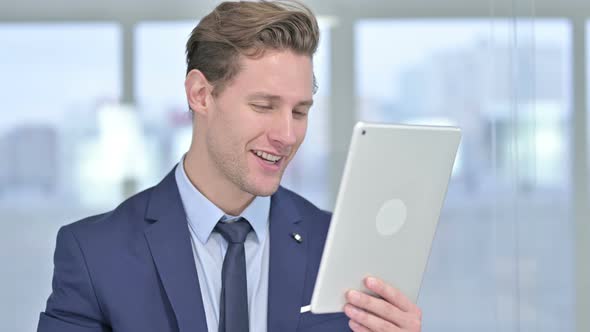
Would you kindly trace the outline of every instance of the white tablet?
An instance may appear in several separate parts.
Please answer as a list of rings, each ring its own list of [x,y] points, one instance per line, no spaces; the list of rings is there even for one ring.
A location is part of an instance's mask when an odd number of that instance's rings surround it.
[[[406,294],[412,301],[416,302],[454,162],[461,136],[459,128],[447,127],[373,124],[358,122],[354,129],[349,151],[311,302],[311,312],[317,313],[341,312],[345,303],[345,292],[351,288],[368,292],[363,284],[364,277],[371,275],[381,278]]]

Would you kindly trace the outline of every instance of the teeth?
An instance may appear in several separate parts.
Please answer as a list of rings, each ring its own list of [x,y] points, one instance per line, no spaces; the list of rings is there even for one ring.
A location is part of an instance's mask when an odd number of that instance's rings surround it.
[[[255,154],[260,157],[268,161],[275,162],[279,161],[282,157],[270,154],[265,152],[259,151],[254,151]]]

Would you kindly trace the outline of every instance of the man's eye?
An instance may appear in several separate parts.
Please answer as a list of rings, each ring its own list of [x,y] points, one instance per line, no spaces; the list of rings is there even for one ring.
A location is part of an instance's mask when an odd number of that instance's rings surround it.
[[[262,110],[272,110],[272,106],[268,105],[262,105],[256,104],[252,104],[251,106],[257,109]]]
[[[306,116],[307,116],[307,112],[303,111],[293,111],[294,116],[298,118],[302,118]]]

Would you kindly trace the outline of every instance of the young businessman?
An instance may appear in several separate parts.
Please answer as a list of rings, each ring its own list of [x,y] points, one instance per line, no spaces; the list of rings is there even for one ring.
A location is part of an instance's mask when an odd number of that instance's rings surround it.
[[[353,291],[346,293],[345,314],[323,314],[301,313],[300,308],[309,304],[331,216],[296,194],[279,186],[284,171],[305,137],[309,109],[313,104],[314,81],[312,57],[317,47],[319,34],[316,19],[305,6],[292,2],[230,2],[222,4],[199,22],[187,44],[187,71],[185,86],[188,103],[194,116],[192,144],[180,163],[157,185],[132,197],[110,212],[82,220],[59,229],[56,248],[53,291],[40,318],[38,332],[119,331],[123,332],[270,331],[420,331],[421,311],[395,288],[377,279],[368,278],[364,283],[380,298]]]

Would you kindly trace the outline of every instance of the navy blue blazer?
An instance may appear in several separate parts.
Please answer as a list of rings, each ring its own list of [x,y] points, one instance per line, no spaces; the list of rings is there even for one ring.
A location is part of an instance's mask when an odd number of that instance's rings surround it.
[[[126,332],[192,332],[207,331],[206,321],[186,217],[172,170],[159,184],[128,199],[111,212],[87,218],[61,228],[58,233],[54,261],[53,291],[48,300],[45,312],[41,313],[37,332],[103,332],[107,331]],[[298,195],[282,187],[271,197],[270,224],[270,258],[267,326],[269,332],[322,331],[349,331],[347,317],[340,313],[315,315],[309,312],[300,314],[301,307],[309,305],[331,216]],[[300,244],[291,238],[291,233],[299,233],[303,239]]]

